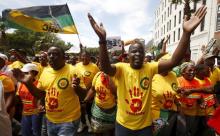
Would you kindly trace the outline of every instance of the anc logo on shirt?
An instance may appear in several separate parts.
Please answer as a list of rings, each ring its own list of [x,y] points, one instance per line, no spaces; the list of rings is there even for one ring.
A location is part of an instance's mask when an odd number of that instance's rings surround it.
[[[89,71],[85,71],[84,74],[86,76],[90,76],[91,74],[91,72]]]
[[[172,83],[172,85],[171,85],[173,90],[176,91],[178,90],[178,87],[176,83]]]
[[[141,79],[140,84],[141,88],[145,90],[148,89],[149,85],[149,79],[147,77],[143,77],[145,78]]]
[[[60,78],[62,79],[59,79],[58,83],[58,87],[61,89],[63,89],[68,88],[66,87],[70,84],[69,83],[68,79],[64,78]]]

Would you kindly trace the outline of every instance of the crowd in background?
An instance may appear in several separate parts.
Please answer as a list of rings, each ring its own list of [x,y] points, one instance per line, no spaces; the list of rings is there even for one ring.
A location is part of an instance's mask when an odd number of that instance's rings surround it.
[[[128,53],[125,53],[123,47],[121,54],[112,53],[108,54],[106,46],[106,32],[102,24],[98,25],[90,14],[88,16],[91,25],[98,36],[100,45],[99,56],[91,56],[85,49],[81,49],[80,54],[71,55],[65,53],[62,48],[54,46],[50,47],[47,52],[40,52],[30,59],[22,49],[12,49],[6,54],[0,54],[0,101],[0,134],[4,136],[18,135],[27,136],[74,136],[86,129],[90,133],[95,135],[138,136],[146,135],[169,136],[214,136],[219,134],[219,127],[217,122],[219,121],[220,81],[220,75],[218,49],[215,49],[215,54],[206,52],[201,57],[198,62],[194,62],[187,58],[185,54],[188,48],[191,34],[200,23],[206,14],[206,8],[203,6],[197,10],[190,20],[184,22],[183,27],[183,34],[179,44],[174,52],[172,56],[166,52],[166,45],[169,37],[162,41],[162,48],[155,58],[145,54],[144,47],[140,40],[136,39],[132,40]]]

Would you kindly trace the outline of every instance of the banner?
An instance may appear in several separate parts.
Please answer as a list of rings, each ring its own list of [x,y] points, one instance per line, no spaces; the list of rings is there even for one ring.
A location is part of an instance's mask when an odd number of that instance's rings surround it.
[[[107,42],[107,49],[111,51],[120,50],[122,49],[121,43],[122,45],[121,41],[121,37],[119,36],[111,36],[113,37],[108,37],[106,38]]]
[[[30,7],[18,9],[7,9],[2,12],[3,21],[7,27],[24,30],[29,30],[37,32],[51,32],[55,33],[72,34],[76,34],[78,33],[73,20],[71,14],[67,5],[63,5],[59,5],[41,6]]]

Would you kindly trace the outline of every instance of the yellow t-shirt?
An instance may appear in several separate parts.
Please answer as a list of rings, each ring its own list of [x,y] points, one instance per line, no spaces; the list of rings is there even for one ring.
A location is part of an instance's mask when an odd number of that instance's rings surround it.
[[[163,76],[159,74],[157,74],[153,77],[152,86],[152,115],[154,120],[159,118],[160,116],[160,111],[161,109],[166,110],[171,110],[176,111],[177,109],[177,108],[174,102],[175,99],[177,94],[176,92],[178,88],[178,83],[176,75],[174,72],[169,72],[167,76]]]
[[[16,61],[11,64],[9,66],[10,69],[18,68],[21,69],[24,65],[25,64],[19,61]]]
[[[48,65],[45,67],[40,64],[41,63],[35,62],[31,62],[36,65],[37,65],[38,70],[38,74],[36,78],[37,80],[41,77],[40,76],[45,68],[49,68],[51,66]]]
[[[6,75],[1,73],[0,74],[0,79],[2,82],[4,88],[4,92],[6,93],[10,92],[14,92],[15,90],[15,85],[12,79]]]
[[[43,71],[39,80],[38,88],[39,88],[46,91],[45,106],[46,104],[46,115],[48,120],[54,123],[58,123],[71,122],[80,118],[81,113],[80,110],[80,106],[79,99],[77,95],[71,86],[71,81],[75,74],[79,75],[78,74],[76,69],[70,65],[69,64],[65,64],[65,66],[59,70],[53,70],[52,68],[48,68]]]
[[[215,85],[217,81],[220,81],[220,69],[217,67],[216,66],[212,72],[210,72],[210,79],[213,85]]]
[[[104,109],[108,109],[112,108],[116,105],[116,101],[114,95],[111,93],[110,88],[108,83],[111,82],[108,80],[111,80],[110,77],[102,72],[98,72],[94,77],[93,80],[92,85],[95,89],[96,93],[95,98],[96,105],[97,105],[102,108]],[[102,78],[106,77],[105,78],[105,79]]]
[[[81,62],[79,63],[77,63],[75,67],[76,67],[82,76],[80,78],[80,86],[85,89],[91,87],[93,78],[95,75],[99,70],[99,68],[95,65],[97,64],[92,63],[87,64],[89,65],[83,65],[83,63]]]
[[[151,85],[153,76],[158,73],[158,64],[159,63],[155,62],[154,63],[150,63],[144,64],[143,65],[141,69],[134,69],[130,67],[130,64],[126,63],[118,63],[114,66],[116,66],[116,73],[114,77],[118,85],[117,88],[117,102],[118,106],[116,119],[118,123],[125,127],[129,129],[136,130],[138,130],[151,125],[152,124],[151,109]]]

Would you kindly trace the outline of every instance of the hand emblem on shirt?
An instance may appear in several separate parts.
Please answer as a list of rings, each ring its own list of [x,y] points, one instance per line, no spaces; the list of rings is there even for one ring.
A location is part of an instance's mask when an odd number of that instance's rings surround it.
[[[142,107],[142,102],[143,92],[141,92],[139,88],[134,87],[132,91],[130,88],[129,92],[130,96],[131,100],[130,98],[130,103],[129,103],[128,99],[125,100],[127,104],[130,104],[130,108],[132,112],[136,113],[137,112],[141,111]]]

